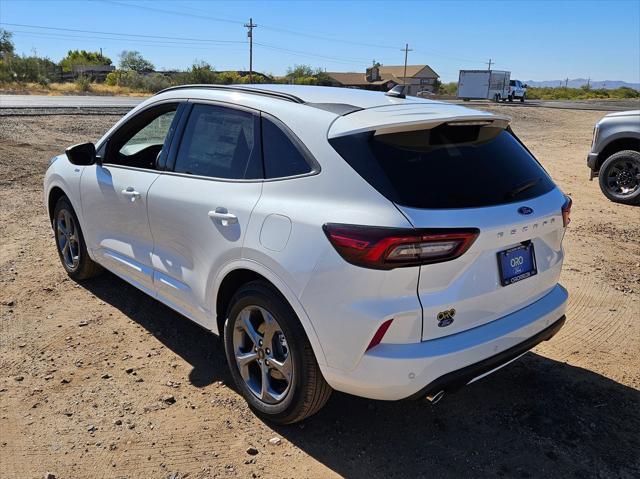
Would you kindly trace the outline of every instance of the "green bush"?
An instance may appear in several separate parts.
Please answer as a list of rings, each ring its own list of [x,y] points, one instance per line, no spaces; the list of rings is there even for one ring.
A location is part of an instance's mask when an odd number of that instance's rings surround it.
[[[154,73],[147,75],[140,74],[131,70],[127,71],[119,70],[115,70],[106,76],[105,83],[110,86],[120,86],[129,88],[133,90],[155,93],[172,85],[171,78],[159,73]]]
[[[8,56],[4,59],[0,60],[0,81],[7,82],[13,81],[20,82],[39,82],[44,77],[50,80],[59,78],[59,71],[54,62],[47,58],[20,56]]]
[[[90,79],[87,76],[79,75],[75,81],[76,89],[82,92],[86,92],[90,91],[91,83]]]
[[[531,99],[552,100],[578,100],[601,99],[635,99],[640,98],[640,92],[636,90],[627,87],[623,87],[616,89],[602,89],[576,88],[554,87],[529,87],[527,90],[527,98]]]

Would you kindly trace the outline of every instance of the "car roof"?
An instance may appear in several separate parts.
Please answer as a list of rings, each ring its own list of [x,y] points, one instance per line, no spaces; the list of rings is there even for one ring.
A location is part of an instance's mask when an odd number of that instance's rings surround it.
[[[278,99],[287,100],[298,103],[314,105],[333,104],[351,105],[356,109],[362,109],[383,106],[413,103],[426,103],[443,104],[441,102],[415,97],[402,98],[394,96],[389,96],[382,92],[348,88],[304,85],[270,84],[257,84],[247,85],[242,84],[238,85],[183,85],[166,89],[159,94],[172,91],[193,90],[200,98],[205,98],[217,91],[242,92],[261,94]]]
[[[303,115],[308,115],[310,107],[321,113],[326,125],[329,138],[367,131],[396,131],[432,127],[444,122],[458,119],[466,121],[499,121],[502,127],[507,127],[510,117],[471,109],[447,102],[409,96],[405,97],[392,96],[381,92],[347,88],[303,85],[286,85],[282,84],[268,85],[183,85],[164,90],[146,102],[153,102],[153,98],[170,99],[186,98],[202,100],[225,101],[271,113],[284,121],[284,114],[289,120],[284,123],[295,122]]]

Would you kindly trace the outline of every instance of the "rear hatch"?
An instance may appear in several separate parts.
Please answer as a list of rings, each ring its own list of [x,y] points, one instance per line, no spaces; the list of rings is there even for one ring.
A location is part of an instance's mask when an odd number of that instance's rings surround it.
[[[423,340],[446,336],[487,323],[525,307],[548,293],[558,282],[563,254],[561,245],[564,233],[562,208],[565,198],[539,164],[508,128],[508,119],[451,105],[424,104],[387,107],[361,111],[337,119],[329,133],[329,142],[362,177],[396,205],[415,228],[478,228],[479,234],[472,246],[462,256],[449,261],[421,266],[417,292],[423,309]]]

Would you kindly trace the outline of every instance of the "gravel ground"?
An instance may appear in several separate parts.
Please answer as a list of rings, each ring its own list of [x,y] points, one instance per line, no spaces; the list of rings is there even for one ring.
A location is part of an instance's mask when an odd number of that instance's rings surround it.
[[[594,122],[605,113],[599,112],[483,105],[486,109],[503,111],[514,117],[513,127],[574,202],[573,221],[565,239],[567,254],[562,281],[571,293],[565,329],[510,366],[432,406],[427,401],[384,403],[335,393],[321,412],[301,425],[275,428],[256,419],[232,386],[221,347],[216,338],[109,273],[80,285],[68,279],[59,265],[42,201],[41,182],[49,158],[70,144],[98,138],[118,117],[104,115],[4,117],[0,119],[0,470],[2,478],[42,478],[48,471],[58,478],[127,477],[131,478],[286,477],[640,477],[640,209],[613,204],[601,195],[596,182],[588,182],[585,161]]]

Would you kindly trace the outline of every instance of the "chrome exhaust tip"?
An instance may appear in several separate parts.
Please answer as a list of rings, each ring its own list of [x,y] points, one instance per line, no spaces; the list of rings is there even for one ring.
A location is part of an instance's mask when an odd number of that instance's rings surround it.
[[[434,405],[440,401],[444,396],[445,394],[445,390],[441,390],[433,394],[427,395],[426,398],[430,403]]]

